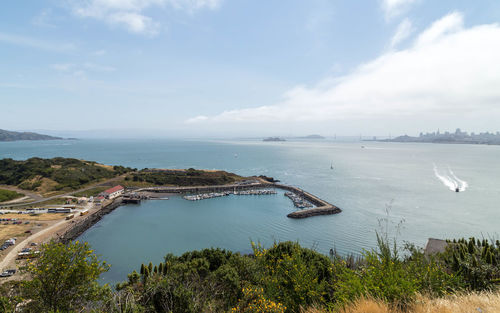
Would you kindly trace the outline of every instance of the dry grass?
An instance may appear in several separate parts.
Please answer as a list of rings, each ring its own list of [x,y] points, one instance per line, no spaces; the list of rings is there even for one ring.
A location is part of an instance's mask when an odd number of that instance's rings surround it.
[[[333,312],[340,313],[500,313],[500,293],[494,293],[486,292],[484,293],[475,293],[459,295],[455,295],[443,298],[435,299],[431,299],[424,297],[420,297],[414,306],[407,311],[403,311],[395,309],[391,309],[390,306],[383,302],[371,299],[360,299],[340,310]],[[309,308],[302,313],[326,313],[327,311],[315,308]]]
[[[6,214],[0,215],[0,218],[17,218],[18,220],[27,221],[42,221],[59,220],[64,218],[68,214],[62,213],[51,213],[33,214],[35,215],[27,214],[20,214],[8,213],[10,214]]]
[[[42,178],[41,181],[41,187],[40,185],[37,189],[36,187],[36,192],[38,192],[40,194],[47,196],[47,194],[54,190],[58,183],[48,178]]]
[[[31,229],[33,225],[28,224],[28,225],[23,224],[17,225],[3,225],[3,222],[0,228],[0,245],[4,243],[5,240],[13,237],[17,237],[18,238],[28,236],[24,232]]]
[[[422,303],[416,306],[416,307],[412,313],[464,313],[468,312],[485,313],[496,313],[500,312],[500,293],[472,293],[474,294],[456,295],[444,298],[428,300],[430,299],[423,299]]]
[[[52,221],[64,219],[67,214],[50,214],[46,213],[44,214],[34,215],[34,216],[26,214],[8,214],[0,215],[0,218],[16,218],[24,223],[14,225],[10,221],[8,225],[3,224],[6,222],[0,222],[0,244],[2,244],[5,240],[14,237],[23,238],[29,235],[24,232],[28,230],[33,230],[33,228],[39,228],[35,225],[42,224],[42,227],[46,226],[48,221],[50,223]],[[29,224],[25,224],[26,220],[31,222]]]

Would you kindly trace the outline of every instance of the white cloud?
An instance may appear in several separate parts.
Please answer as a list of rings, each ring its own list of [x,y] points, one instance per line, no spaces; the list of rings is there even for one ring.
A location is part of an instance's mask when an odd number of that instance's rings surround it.
[[[160,23],[155,21],[145,13],[148,9],[169,7],[190,12],[204,8],[213,9],[217,8],[222,0],[92,0],[82,1],[72,0],[71,7],[74,14],[80,17],[89,18],[93,18],[104,21],[111,25],[123,26],[129,31],[133,33],[152,35],[157,34],[160,28]]]
[[[311,87],[299,86],[290,90],[285,94],[282,102],[273,105],[226,111],[214,116],[190,119],[189,122],[209,125],[215,123],[237,125],[269,125],[307,122],[328,124],[334,121],[377,121],[381,122],[394,119],[412,121],[419,119],[442,117],[455,117],[464,122],[470,114],[490,119],[495,116],[500,117],[500,41],[500,25],[494,24],[463,28],[462,17],[460,13],[452,13],[434,23],[419,35],[407,49],[396,51],[392,50],[369,62],[361,65],[345,76],[328,78]]]
[[[426,30],[420,35],[417,41],[416,45],[428,45],[441,39],[444,35],[455,33],[463,29],[463,14],[456,12],[450,14],[435,22]]]
[[[210,119],[206,116],[201,115],[194,117],[187,120],[186,122],[190,124],[193,123],[195,123],[207,120]]]
[[[71,51],[76,49],[75,45],[71,43],[59,43],[42,40],[35,38],[16,35],[5,33],[0,32],[0,42],[16,45],[34,48],[41,50],[56,52],[66,52]]]
[[[112,24],[124,25],[130,32],[135,33],[146,33],[152,35],[158,34],[159,24],[154,22],[151,18],[137,13],[125,12],[119,12],[108,15],[108,21]]]
[[[52,64],[51,66],[54,70],[63,72],[67,72],[68,71],[74,67],[75,67],[75,64],[67,63],[63,63],[61,64]]]
[[[399,15],[405,12],[411,5],[417,1],[418,0],[382,0],[382,9],[384,10],[386,18],[390,19]]]
[[[87,63],[80,64],[70,63],[66,63],[52,64],[50,67],[55,70],[62,73],[66,74],[70,74],[77,77],[86,77],[86,72],[91,72],[102,73],[113,72],[116,70],[114,67],[102,65],[86,62]]]
[[[409,37],[413,31],[413,29],[412,24],[410,20],[406,18],[399,24],[394,35],[391,40],[390,47],[394,48],[400,43]]]

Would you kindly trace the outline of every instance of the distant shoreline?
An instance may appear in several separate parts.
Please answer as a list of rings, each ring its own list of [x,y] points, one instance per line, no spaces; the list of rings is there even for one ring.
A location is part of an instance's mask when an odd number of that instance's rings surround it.
[[[500,143],[491,143],[473,142],[469,142],[465,141],[461,142],[457,141],[434,141],[436,142],[428,141],[400,141],[385,139],[387,140],[363,140],[363,142],[378,142],[399,143],[409,143],[430,144],[445,144],[450,145],[448,144],[467,145],[482,145],[495,146],[499,146],[500,144]]]
[[[500,132],[493,133],[487,132],[477,134],[472,132],[473,133],[464,132],[458,127],[455,132],[445,132],[443,133],[439,131],[431,133],[420,133],[418,137],[416,137],[405,135],[392,139],[376,140],[382,142],[400,142],[404,143],[408,142],[415,143],[433,143],[440,144],[438,143],[449,144],[470,144],[493,145],[500,145]]]

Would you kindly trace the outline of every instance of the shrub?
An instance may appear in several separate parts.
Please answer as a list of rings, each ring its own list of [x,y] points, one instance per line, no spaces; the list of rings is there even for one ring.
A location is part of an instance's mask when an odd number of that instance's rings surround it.
[[[28,263],[25,270],[31,277],[31,281],[24,281],[24,291],[28,298],[32,300],[29,304],[30,308],[34,311],[42,312],[51,311],[69,311],[78,309],[90,302],[103,299],[108,290],[106,286],[99,286],[97,280],[100,274],[108,270],[109,266],[104,262],[100,262],[87,243],[84,244],[77,242],[66,245],[52,241],[42,246],[41,249],[40,257]]]
[[[378,243],[378,251],[365,251],[364,256],[365,264],[355,270],[342,266],[336,266],[338,277],[335,292],[336,300],[341,304],[350,302],[362,296],[375,298],[401,307],[405,307],[414,300],[418,293],[423,293],[438,296],[462,287],[462,280],[455,275],[446,273],[442,267],[432,258],[426,258],[421,251],[411,246],[407,247],[407,256],[400,259],[396,244],[391,246],[388,241],[377,235]]]
[[[244,297],[239,301],[237,306],[231,309],[231,312],[244,313],[284,313],[287,308],[283,305],[267,299],[264,297],[264,293],[262,288],[251,287],[247,288],[243,288],[242,292]]]
[[[468,240],[462,239],[452,242],[450,241],[446,251],[440,257],[450,272],[455,273],[463,278],[467,287],[472,290],[486,290],[491,288],[500,282],[500,251],[500,241],[493,244],[485,239],[481,240],[472,237]]]
[[[334,276],[333,265],[327,257],[312,250],[300,247],[299,243],[289,242],[275,244],[267,250],[258,245],[253,245],[254,252],[260,273],[260,278],[259,285],[263,287],[265,296],[284,305],[290,310],[294,312],[299,310],[301,306],[305,307],[314,304],[320,304],[326,306],[333,301],[333,292]]]

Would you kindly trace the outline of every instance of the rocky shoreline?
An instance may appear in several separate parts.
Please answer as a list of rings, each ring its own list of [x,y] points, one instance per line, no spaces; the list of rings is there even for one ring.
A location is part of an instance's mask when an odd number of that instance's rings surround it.
[[[84,233],[88,229],[94,225],[106,215],[110,213],[115,209],[122,205],[122,198],[117,198],[110,203],[102,207],[98,210],[92,214],[88,215],[88,217],[76,223],[71,227],[63,234],[59,238],[59,242],[66,243],[70,241],[74,240]]]

